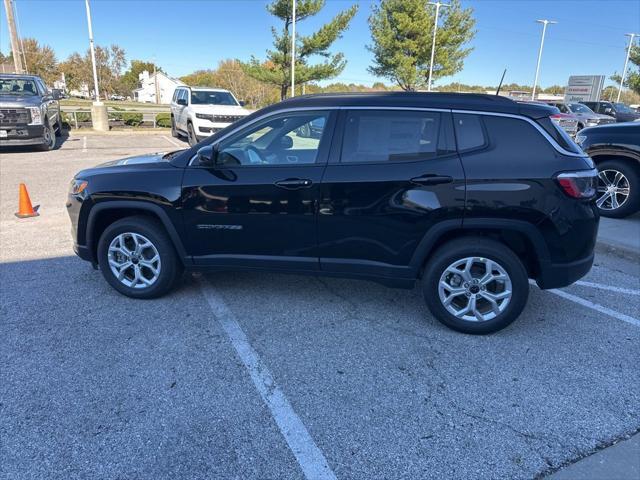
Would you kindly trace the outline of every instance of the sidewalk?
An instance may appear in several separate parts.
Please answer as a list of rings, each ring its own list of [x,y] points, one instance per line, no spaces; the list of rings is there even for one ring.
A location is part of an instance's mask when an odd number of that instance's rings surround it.
[[[630,438],[605,449],[597,452],[546,477],[547,480],[636,480],[640,478],[640,433]]]
[[[600,220],[597,249],[598,250],[619,255],[634,261],[640,261],[640,212],[623,219],[615,219],[602,217]]]

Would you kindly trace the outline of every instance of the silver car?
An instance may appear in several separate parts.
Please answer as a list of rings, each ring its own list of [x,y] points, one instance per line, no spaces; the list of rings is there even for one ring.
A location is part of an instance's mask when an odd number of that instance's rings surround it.
[[[565,103],[559,102],[558,103],[550,102],[549,104],[558,108],[562,113],[571,114],[578,120],[578,130],[587,127],[596,126],[614,123],[617,122],[615,118],[611,116],[602,114],[598,114],[582,103],[572,102]]]

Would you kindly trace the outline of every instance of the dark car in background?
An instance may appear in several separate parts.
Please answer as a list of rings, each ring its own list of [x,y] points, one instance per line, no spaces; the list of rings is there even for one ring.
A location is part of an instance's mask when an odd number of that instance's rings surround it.
[[[449,327],[467,333],[493,333],[516,320],[527,302],[530,278],[542,288],[566,287],[586,274],[591,268],[599,218],[594,202],[597,173],[590,158],[550,119],[558,110],[546,105],[518,103],[499,96],[464,94],[398,92],[390,93],[312,95],[292,98],[258,111],[221,130],[190,149],[115,161],[79,172],[72,181],[67,202],[77,255],[99,267],[108,283],[120,293],[135,298],[153,298],[167,293],[176,283],[183,269],[259,270],[367,279],[397,287],[412,288],[419,282],[432,315]]]
[[[595,163],[599,173],[598,193],[596,203],[602,215],[617,218],[628,216],[640,210],[640,122],[617,124],[584,129],[579,133],[577,140],[580,145]]]
[[[56,136],[60,136],[62,131],[62,123],[59,102],[62,93],[58,90],[50,90],[40,77],[31,75],[0,74],[0,146],[13,146],[34,145],[43,150],[52,150],[56,145]]]
[[[640,113],[635,111],[624,103],[616,102],[600,101],[598,102],[581,102],[595,112],[606,115],[613,116],[616,120],[616,122],[631,122],[640,120]]]
[[[582,130],[583,128],[608,124],[615,123],[616,119],[612,116],[596,113],[584,104],[576,102],[548,102],[548,104],[554,106],[559,109],[561,113],[572,114],[578,120],[577,131]]]

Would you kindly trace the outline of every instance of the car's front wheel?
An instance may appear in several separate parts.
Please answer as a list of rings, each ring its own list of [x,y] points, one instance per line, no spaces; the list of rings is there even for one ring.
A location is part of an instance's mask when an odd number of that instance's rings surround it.
[[[620,160],[607,160],[598,164],[598,190],[596,204],[600,211],[601,215],[608,217],[619,218],[625,217],[634,213],[640,209],[640,176],[637,170],[630,164]]]
[[[53,126],[46,123],[44,126],[43,139],[43,143],[39,146],[39,150],[44,151],[49,151],[55,149],[56,145],[56,135],[55,130]]]
[[[188,133],[188,142],[190,146],[195,146],[198,142],[194,129],[193,124],[189,122],[187,127]]]
[[[154,220],[139,215],[119,220],[107,227],[101,236],[98,247],[98,262],[103,276],[111,286],[124,295],[135,298],[154,298],[164,295],[173,287],[180,275],[182,268],[172,244],[161,225]]]
[[[449,242],[434,253],[426,266],[422,280],[423,292],[427,304],[431,312],[441,323],[457,331],[473,334],[486,334],[495,332],[504,328],[510,324],[519,316],[527,302],[529,289],[527,272],[517,256],[505,245],[496,241],[480,237],[466,237]]]

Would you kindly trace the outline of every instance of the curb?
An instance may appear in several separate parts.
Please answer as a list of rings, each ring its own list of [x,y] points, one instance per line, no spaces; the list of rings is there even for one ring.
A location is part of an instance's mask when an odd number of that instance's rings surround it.
[[[80,129],[67,130],[69,137],[96,136],[113,136],[136,135],[170,135],[171,129],[167,128],[157,129],[150,129],[146,130],[133,130],[129,131],[125,130],[114,130],[107,132],[102,132],[89,129],[84,130]]]
[[[640,262],[640,250],[616,244],[609,243],[598,239],[595,249],[596,253],[607,254],[611,255],[616,256],[623,259],[628,260],[635,262]]]

